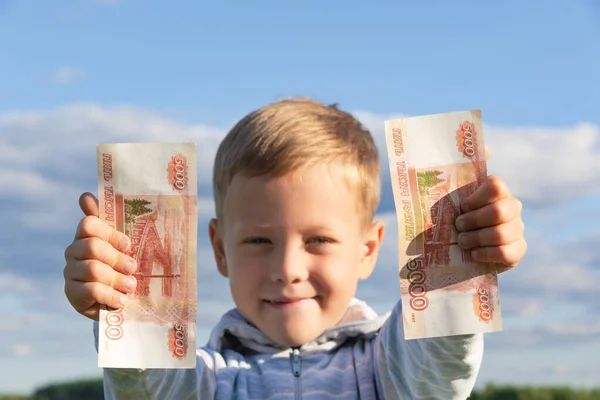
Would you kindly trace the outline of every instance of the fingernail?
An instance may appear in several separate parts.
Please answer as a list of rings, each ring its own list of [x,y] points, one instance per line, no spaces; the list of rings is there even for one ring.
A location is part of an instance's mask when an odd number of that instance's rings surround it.
[[[131,274],[135,271],[137,267],[136,263],[134,259],[130,259],[125,262],[124,269],[127,274]]]
[[[123,252],[127,250],[128,250],[130,243],[129,239],[127,236],[123,236],[119,241],[118,246],[119,246],[119,250]]]
[[[126,304],[128,299],[127,297],[128,296],[122,295],[119,300],[119,301],[121,305],[125,305]]]
[[[459,244],[463,247],[467,246],[468,242],[468,239],[466,234],[460,234],[459,237]]]
[[[478,250],[474,249],[472,250],[471,251],[471,258],[475,261],[480,261],[479,258],[480,255]]]
[[[125,278],[124,285],[127,290],[131,290],[135,288],[137,282],[135,278],[132,276],[128,276]]]

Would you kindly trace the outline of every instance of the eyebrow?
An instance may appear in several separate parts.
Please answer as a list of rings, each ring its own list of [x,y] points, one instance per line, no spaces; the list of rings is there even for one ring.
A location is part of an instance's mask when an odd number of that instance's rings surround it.
[[[237,232],[251,230],[267,231],[280,228],[283,226],[276,226],[272,224],[262,223],[258,223],[246,222],[240,221],[234,225],[234,231]],[[322,224],[315,224],[304,227],[303,231],[308,232],[321,232],[327,234],[332,234],[339,233],[339,229],[334,228],[330,225]]]

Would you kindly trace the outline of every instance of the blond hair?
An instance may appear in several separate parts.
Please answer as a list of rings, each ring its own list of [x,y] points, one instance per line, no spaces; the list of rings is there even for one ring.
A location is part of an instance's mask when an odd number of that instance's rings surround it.
[[[274,102],[250,113],[240,120],[228,133],[219,146],[214,163],[213,176],[213,188],[217,220],[221,220],[224,200],[229,186],[237,173],[247,177],[260,176],[279,177],[313,162],[337,162],[342,168],[341,178],[358,196],[360,211],[366,225],[371,223],[380,199],[380,172],[378,151],[370,132],[352,115],[339,109],[336,104],[328,106],[309,98],[291,98]]]

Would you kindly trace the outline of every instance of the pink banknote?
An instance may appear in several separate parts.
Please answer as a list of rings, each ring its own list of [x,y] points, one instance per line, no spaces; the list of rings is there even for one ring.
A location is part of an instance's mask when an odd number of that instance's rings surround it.
[[[474,262],[467,251],[463,251],[457,244],[458,233],[453,223],[461,212],[460,203],[486,180],[487,173],[483,129],[480,111],[476,110],[389,120],[385,122],[386,143],[398,224],[400,280],[405,339],[411,339],[497,331],[502,329],[497,280],[496,266]]]
[[[122,144],[105,144],[97,146],[100,218],[129,237],[132,243],[128,254],[137,260],[138,268],[135,274],[138,286],[123,309],[101,309],[99,323],[99,366],[117,368],[195,368],[196,328],[196,307],[197,181],[195,145],[190,143],[175,144],[165,143]]]

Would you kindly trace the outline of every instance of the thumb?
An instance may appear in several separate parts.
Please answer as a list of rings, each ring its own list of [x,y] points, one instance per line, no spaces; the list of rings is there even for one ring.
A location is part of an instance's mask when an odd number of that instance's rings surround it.
[[[94,216],[99,217],[99,209],[98,200],[92,193],[86,192],[81,195],[79,199],[79,204],[81,209],[86,216]]]

